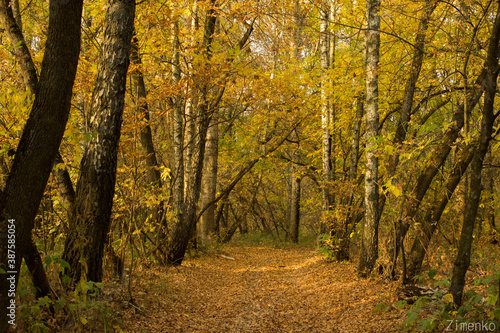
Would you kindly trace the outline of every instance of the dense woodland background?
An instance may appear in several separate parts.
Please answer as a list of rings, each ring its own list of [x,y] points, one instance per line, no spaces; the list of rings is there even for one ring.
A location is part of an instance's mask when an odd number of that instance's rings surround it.
[[[18,282],[25,318],[62,310],[60,294],[75,289],[75,297],[102,289],[102,280],[122,279],[139,264],[150,267],[179,266],[191,251],[207,251],[249,233],[294,243],[316,237],[320,252],[333,261],[356,263],[360,277],[380,276],[410,285],[423,277],[441,276],[449,313],[475,298],[466,292],[473,281],[465,273],[483,256],[478,283],[487,286],[473,304],[490,320],[500,319],[498,290],[499,196],[499,160],[497,83],[500,46],[500,2],[491,0],[353,1],[334,0],[136,1],[127,0],[83,1],[0,0],[0,166],[2,235],[7,235],[8,219],[16,220],[16,270],[22,272]],[[6,309],[8,285],[1,279],[1,307]],[[0,247],[2,266],[7,267],[7,242]],[[31,282],[38,301],[29,297]]]

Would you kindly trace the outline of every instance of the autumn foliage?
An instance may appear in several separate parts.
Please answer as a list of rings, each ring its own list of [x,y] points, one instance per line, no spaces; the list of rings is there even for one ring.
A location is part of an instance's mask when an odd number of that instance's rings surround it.
[[[50,120],[65,131],[59,146],[57,138],[40,144],[51,151],[39,161],[51,173],[42,196],[43,176],[38,177],[40,197],[26,183],[17,193],[12,189],[25,150],[21,138],[36,115],[37,101],[47,96],[36,80],[45,72],[43,59],[50,56],[51,39],[49,5],[58,8],[60,1],[0,0],[0,227],[4,233],[15,193],[30,194],[34,219],[18,208],[19,239],[30,240],[18,253],[19,271],[17,330],[34,331],[92,330],[190,332],[286,331],[295,332],[438,330],[449,320],[493,322],[500,328],[498,247],[499,241],[499,162],[497,81],[499,72],[500,2],[491,0],[353,1],[338,0],[136,1],[116,0],[84,2],[81,20],[81,42],[68,116]],[[415,284],[437,293],[403,298]],[[38,272],[51,289],[40,289],[30,257],[40,261]],[[121,323],[111,311],[125,317]]]

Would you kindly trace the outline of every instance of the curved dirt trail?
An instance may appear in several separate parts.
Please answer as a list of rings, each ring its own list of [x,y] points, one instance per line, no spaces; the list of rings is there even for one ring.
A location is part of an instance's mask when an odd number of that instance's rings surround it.
[[[389,292],[392,287],[381,282],[371,282],[357,277],[353,264],[330,263],[309,248],[278,249],[265,247],[225,247],[222,255],[214,255],[188,260],[181,267],[169,269],[169,273],[144,271],[136,282],[137,304],[145,310],[142,315],[132,313],[124,319],[125,327],[132,332],[400,332],[400,312],[394,309],[381,313],[374,313],[375,306],[391,297]],[[230,260],[223,256],[234,258]]]

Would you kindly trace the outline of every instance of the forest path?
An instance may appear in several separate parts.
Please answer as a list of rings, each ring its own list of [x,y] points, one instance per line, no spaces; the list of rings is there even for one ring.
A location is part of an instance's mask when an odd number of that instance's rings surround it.
[[[186,260],[181,267],[168,269],[168,273],[151,270],[140,272],[135,283],[137,305],[144,309],[143,314],[136,314],[131,310],[123,319],[124,327],[130,332],[400,332],[401,312],[394,309],[388,312],[374,313],[375,305],[391,298],[390,290],[395,286],[378,281],[370,281],[358,278],[353,264],[330,263],[311,248],[297,247],[284,249],[267,247],[243,246],[225,246],[220,253]],[[223,256],[234,258],[230,260]]]

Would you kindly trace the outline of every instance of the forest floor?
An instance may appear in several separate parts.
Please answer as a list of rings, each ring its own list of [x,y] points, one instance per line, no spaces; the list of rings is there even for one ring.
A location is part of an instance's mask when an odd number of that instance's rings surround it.
[[[121,312],[120,325],[126,332],[401,332],[403,312],[394,308],[378,314],[375,310],[377,304],[394,299],[396,284],[381,280],[358,278],[355,265],[348,263],[336,263],[328,261],[311,246],[300,246],[276,247],[238,244],[223,246],[200,256],[185,260],[181,267],[165,269],[145,269],[134,273],[131,290],[135,305]]]

